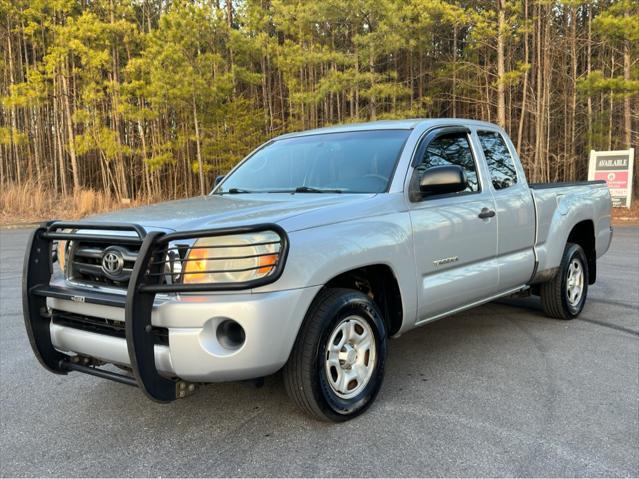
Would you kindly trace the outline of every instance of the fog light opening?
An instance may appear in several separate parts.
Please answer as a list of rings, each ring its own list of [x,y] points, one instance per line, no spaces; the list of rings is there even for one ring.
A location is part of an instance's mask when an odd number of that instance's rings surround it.
[[[217,339],[221,346],[227,349],[236,350],[240,348],[245,343],[245,332],[240,324],[233,320],[228,319],[221,322],[218,326],[216,332]]]

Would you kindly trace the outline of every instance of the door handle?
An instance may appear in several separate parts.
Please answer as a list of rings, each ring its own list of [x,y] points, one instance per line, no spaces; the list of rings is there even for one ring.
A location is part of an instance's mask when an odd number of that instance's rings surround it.
[[[488,208],[484,207],[479,214],[478,217],[482,219],[492,218],[496,215],[495,211]]]

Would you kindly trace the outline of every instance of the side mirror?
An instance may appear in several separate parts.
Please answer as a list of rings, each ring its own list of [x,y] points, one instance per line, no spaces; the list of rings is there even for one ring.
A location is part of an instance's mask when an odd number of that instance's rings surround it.
[[[424,196],[436,195],[454,193],[462,191],[466,189],[468,185],[466,176],[462,167],[454,165],[448,166],[439,166],[430,168],[425,171],[420,181],[419,188],[420,192]]]
[[[220,175],[216,176],[213,187],[217,187],[225,177],[225,175]]]

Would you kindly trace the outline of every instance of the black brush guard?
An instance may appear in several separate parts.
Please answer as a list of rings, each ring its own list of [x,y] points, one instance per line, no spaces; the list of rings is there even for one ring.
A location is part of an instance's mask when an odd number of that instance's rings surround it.
[[[50,222],[42,225],[31,233],[26,251],[23,275],[23,309],[25,324],[31,346],[40,363],[48,370],[57,374],[66,374],[70,371],[77,371],[126,384],[137,386],[151,399],[158,402],[169,402],[185,395],[185,383],[178,378],[168,378],[160,374],[155,366],[154,343],[151,321],[153,304],[157,293],[184,293],[250,289],[274,282],[281,276],[288,251],[288,238],[285,232],[279,225],[271,224],[194,231],[179,233],[147,232],[141,226],[132,224]],[[272,231],[279,235],[279,255],[271,273],[260,279],[236,283],[166,284],[166,257],[170,243],[182,240],[194,240],[199,238],[259,232]],[[59,298],[78,302],[120,307],[125,309],[125,332],[128,351],[133,377],[98,368],[94,364],[78,363],[77,358],[61,353],[54,348],[50,334],[51,315],[46,305],[47,297]],[[53,246],[55,240],[62,241],[78,240],[99,243],[140,245],[140,250],[129,281],[126,296],[75,288],[50,286],[55,252]],[[79,234],[75,230],[90,231],[112,231],[128,233],[124,235]]]

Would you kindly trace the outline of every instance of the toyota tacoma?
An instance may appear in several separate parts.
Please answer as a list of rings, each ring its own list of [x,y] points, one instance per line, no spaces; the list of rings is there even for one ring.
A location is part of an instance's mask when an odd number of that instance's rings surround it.
[[[597,259],[608,250],[612,236],[610,195],[604,181],[529,185],[514,145],[504,131],[491,123],[459,119],[424,119],[353,124],[283,135],[260,146],[215,184],[210,195],[120,211],[75,222],[51,221],[39,226],[30,237],[24,265],[23,294],[25,324],[34,353],[47,370],[62,375],[75,371],[139,387],[146,396],[161,403],[188,396],[202,383],[258,379],[282,370],[285,386],[293,402],[313,417],[340,422],[362,413],[372,404],[383,382],[388,341],[416,327],[501,297],[517,294],[538,294],[547,316],[567,321],[579,315],[597,275]]]

